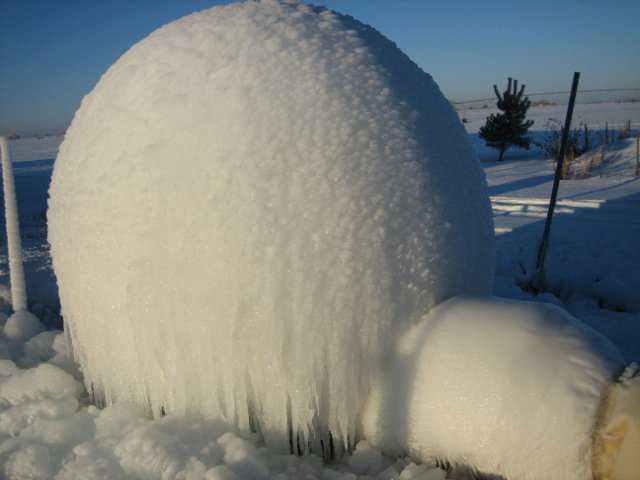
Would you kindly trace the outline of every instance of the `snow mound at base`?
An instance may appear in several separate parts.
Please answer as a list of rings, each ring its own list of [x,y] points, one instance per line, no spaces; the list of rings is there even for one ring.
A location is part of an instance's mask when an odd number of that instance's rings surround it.
[[[332,433],[337,448],[356,439],[355,425],[370,383],[395,337],[438,303],[458,293],[489,293],[494,267],[492,222],[484,177],[459,119],[432,79],[374,29],[332,11],[292,2],[262,1],[218,7],[185,17],[158,30],[120,57],[81,104],[61,146],[51,183],[48,220],[51,251],[65,320],[87,383],[110,404],[117,399],[151,407],[154,413],[201,413],[241,430],[258,429],[270,444],[289,449],[288,434],[291,429],[303,449]]]
[[[591,479],[592,443],[600,409],[611,385],[624,366],[624,362],[616,348],[606,339],[555,305],[490,298],[462,297],[449,300],[435,308],[401,339],[396,350],[396,359],[374,388],[363,415],[362,428],[366,439],[391,454],[406,452],[419,459],[445,458],[453,463],[469,465],[481,472],[517,479],[580,480]]]

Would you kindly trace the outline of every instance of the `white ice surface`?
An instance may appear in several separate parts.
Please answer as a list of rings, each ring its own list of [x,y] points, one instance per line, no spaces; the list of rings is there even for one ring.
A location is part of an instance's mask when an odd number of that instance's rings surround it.
[[[489,293],[494,277],[493,233],[484,177],[460,121],[432,79],[382,35],[349,17],[297,3],[266,1],[218,7],[191,15],[158,30],[132,48],[110,68],[76,114],[57,158],[50,190],[49,237],[64,317],[87,383],[106,398],[150,406],[154,413],[203,414],[245,431],[255,426],[271,444],[289,450],[288,434],[290,427],[304,450],[333,434],[337,449],[355,441],[355,424],[370,382],[393,339],[437,303],[459,293]]]

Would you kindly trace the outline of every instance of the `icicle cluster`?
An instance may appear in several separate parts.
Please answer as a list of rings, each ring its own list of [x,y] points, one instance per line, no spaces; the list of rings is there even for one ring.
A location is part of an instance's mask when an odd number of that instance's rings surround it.
[[[462,292],[487,293],[491,288],[494,264],[492,223],[483,174],[460,121],[434,81],[385,37],[348,16],[294,2],[262,1],[218,7],[185,17],[158,30],[123,54],[81,104],[59,152],[50,191],[49,235],[66,325],[89,388],[110,403],[121,399],[149,406],[154,413],[203,414],[243,430],[258,430],[269,444],[295,450],[343,448],[355,440],[358,417],[372,381],[396,337],[440,301]]]

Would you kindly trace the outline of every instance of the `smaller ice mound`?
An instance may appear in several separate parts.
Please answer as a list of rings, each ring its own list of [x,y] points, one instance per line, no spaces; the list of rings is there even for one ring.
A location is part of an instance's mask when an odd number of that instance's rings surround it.
[[[456,464],[468,465],[484,473],[501,475],[512,480],[591,480],[594,449],[592,444],[601,408],[611,386],[625,365],[621,356],[607,340],[554,305],[462,296],[447,301],[434,309],[398,343],[395,360],[372,391],[363,416],[362,427],[365,438],[389,454],[407,453],[422,460],[441,458]]]
[[[38,318],[33,314],[25,310],[21,310],[12,314],[7,320],[3,328],[3,332],[6,337],[16,341],[24,342],[36,335],[44,330],[44,327]]]
[[[198,12],[163,27],[130,49],[105,74],[77,112],[61,146],[51,182],[48,217],[49,238],[65,323],[89,389],[110,403],[127,400],[149,408],[155,413],[201,414],[243,431],[260,431],[269,446],[318,453],[355,445],[357,421],[371,382],[395,338],[437,304],[460,293],[484,294],[491,291],[494,267],[493,229],[484,176],[460,120],[433,80],[383,35],[350,17],[296,2],[242,2]]]

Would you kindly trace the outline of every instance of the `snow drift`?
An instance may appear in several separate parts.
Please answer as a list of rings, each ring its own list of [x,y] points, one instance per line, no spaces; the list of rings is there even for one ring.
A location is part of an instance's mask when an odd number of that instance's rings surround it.
[[[303,451],[310,445],[326,445],[330,430],[336,447],[355,442],[357,419],[371,382],[396,338],[435,305],[459,293],[490,293],[494,267],[492,220],[483,175],[461,123],[433,80],[387,39],[368,26],[328,10],[290,2],[264,1],[218,7],[185,17],[154,32],[118,60],[83,101],[60,148],[51,184],[48,218],[51,249],[66,326],[89,389],[110,403],[119,400],[149,406],[154,413],[200,413],[242,430],[258,429],[270,444],[289,448],[289,432]]]

